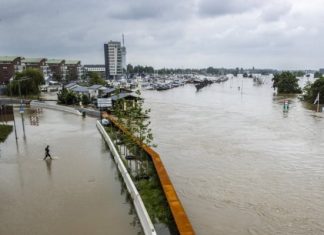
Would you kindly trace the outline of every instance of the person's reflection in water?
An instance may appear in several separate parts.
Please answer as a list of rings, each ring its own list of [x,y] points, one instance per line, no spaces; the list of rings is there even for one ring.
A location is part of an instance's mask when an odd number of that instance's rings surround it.
[[[46,164],[47,170],[49,176],[51,177],[51,171],[52,159],[47,159],[45,160]]]

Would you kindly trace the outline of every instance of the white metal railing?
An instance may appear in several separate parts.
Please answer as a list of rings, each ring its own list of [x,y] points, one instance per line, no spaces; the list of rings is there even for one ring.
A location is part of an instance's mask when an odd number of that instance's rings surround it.
[[[70,107],[62,106],[54,104],[50,104],[42,102],[36,101],[31,101],[30,106],[32,107],[36,107],[52,109],[60,111],[62,111],[70,113],[77,115],[82,115],[79,111],[75,109]]]
[[[113,156],[119,170],[121,174],[126,185],[127,189],[131,196],[132,197],[134,206],[145,234],[146,235],[156,235],[156,232],[146,209],[140,195],[137,190],[137,189],[128,172],[122,160],[111,139],[99,121],[97,121],[97,127],[100,132],[104,138],[104,139],[108,145],[111,152]]]

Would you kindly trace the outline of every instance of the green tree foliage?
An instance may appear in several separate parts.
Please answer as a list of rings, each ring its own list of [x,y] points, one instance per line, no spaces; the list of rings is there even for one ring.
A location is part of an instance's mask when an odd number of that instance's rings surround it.
[[[305,74],[305,72],[303,71],[294,71],[293,74],[297,77],[303,77]]]
[[[154,72],[154,68],[150,66],[144,66],[138,65],[133,68],[133,73],[144,74],[153,74]]]
[[[138,99],[131,109],[130,115],[131,115],[133,120],[134,120],[132,124],[131,123],[132,132],[136,134],[141,143],[150,146],[152,145],[153,137],[150,127],[149,127],[151,123],[148,118],[151,111],[150,109],[146,109],[143,107],[144,103],[144,99]],[[139,90],[137,90],[136,93],[140,98],[141,94]]]
[[[130,132],[132,135],[137,137],[141,144],[145,144],[152,147],[153,136],[150,127],[149,129],[150,123],[149,118],[150,109],[146,109],[143,107],[144,103],[144,100],[140,98],[141,93],[138,90],[136,93],[138,97],[139,97],[137,101],[122,99],[117,100],[114,105],[113,112],[117,119],[119,123],[123,124]]]
[[[73,92],[68,90],[65,88],[63,88],[60,92],[59,91],[57,95],[58,97],[58,103],[60,104],[64,104],[68,105],[77,104],[80,100],[79,96]]]
[[[84,94],[82,94],[81,99],[82,104],[84,105],[88,105],[90,103],[90,99],[88,95]]]
[[[312,83],[309,83],[304,87],[303,92],[304,90],[304,94],[303,96],[304,100],[310,103],[312,103],[314,102],[316,98],[318,93],[320,93],[320,95],[319,99],[321,104],[323,104],[324,102],[324,77],[321,77]]]
[[[298,80],[294,74],[290,72],[286,71],[284,72],[275,74],[273,80],[272,78],[273,83],[273,87],[274,89],[277,88],[278,93],[301,93],[301,89],[298,84]]]
[[[132,65],[130,64],[128,64],[127,67],[127,73],[130,74],[134,73],[134,69]]]
[[[89,84],[92,85],[106,85],[106,81],[100,77],[100,76],[97,72],[93,72],[91,71],[88,73],[89,77]]]
[[[5,141],[9,134],[12,132],[13,128],[11,125],[6,125],[0,124],[0,143]]]
[[[44,84],[44,79],[43,75],[40,70],[31,68],[28,68],[22,72],[18,72],[15,77],[13,81],[8,84],[7,89],[10,95],[10,93],[17,96],[20,95],[20,94],[24,96],[33,95],[39,95],[40,93],[39,85]]]
[[[322,74],[318,71],[316,71],[314,75],[314,78],[318,78],[322,77]]]
[[[219,69],[214,68],[212,67],[208,67],[207,69],[207,73],[210,74],[219,74],[220,73]]]

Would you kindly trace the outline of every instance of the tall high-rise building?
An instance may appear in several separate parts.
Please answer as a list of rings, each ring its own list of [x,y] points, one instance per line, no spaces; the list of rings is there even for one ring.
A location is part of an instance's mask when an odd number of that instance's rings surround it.
[[[106,79],[118,79],[123,74],[122,57],[122,50],[121,43],[116,41],[110,41],[106,44],[104,44],[105,65],[106,73]]]

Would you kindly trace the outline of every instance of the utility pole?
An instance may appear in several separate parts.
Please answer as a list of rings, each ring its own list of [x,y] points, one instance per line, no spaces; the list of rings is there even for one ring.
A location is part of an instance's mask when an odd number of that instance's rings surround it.
[[[31,79],[29,78],[24,78],[26,79],[18,80],[19,93],[20,99],[20,109],[19,111],[21,115],[22,121],[23,130],[24,138],[26,138],[25,131],[24,117],[23,113],[24,115],[24,111],[23,104],[21,94],[21,89],[20,82],[26,80]]]
[[[14,127],[16,142],[18,138],[17,137],[16,123],[15,120],[14,112],[13,103],[12,106],[13,118],[14,126]],[[12,90],[11,81],[10,83],[10,90],[11,104],[12,102]]]
[[[320,100],[319,99],[320,93],[318,93],[318,97],[317,108],[317,112],[319,112],[319,106]]]
[[[244,77],[242,77],[242,83],[241,90],[241,94],[243,94],[243,81]]]

